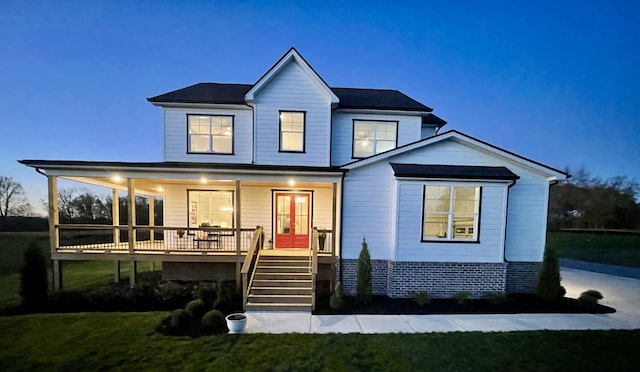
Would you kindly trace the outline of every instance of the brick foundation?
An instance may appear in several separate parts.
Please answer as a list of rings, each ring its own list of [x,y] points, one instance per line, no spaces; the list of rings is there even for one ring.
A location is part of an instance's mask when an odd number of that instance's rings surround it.
[[[162,279],[167,280],[177,280],[192,281],[205,280],[210,281],[235,280],[235,263],[208,263],[186,262],[162,262]]]
[[[377,260],[372,260],[372,279],[373,293],[393,297],[409,297],[412,292],[427,291],[432,298],[444,298],[451,297],[460,291],[470,291],[473,297],[479,297],[488,292],[497,292],[504,293],[506,289],[507,263],[468,263],[446,262],[416,262]],[[343,277],[343,288],[346,294],[355,294],[356,282],[357,260],[353,259],[342,259]]]
[[[541,265],[541,262],[508,262],[507,265],[506,288],[506,293],[535,293],[536,291],[538,277]]]

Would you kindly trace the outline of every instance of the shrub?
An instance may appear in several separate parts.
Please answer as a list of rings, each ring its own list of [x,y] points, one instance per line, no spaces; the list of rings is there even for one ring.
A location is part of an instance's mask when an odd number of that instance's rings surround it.
[[[186,306],[185,309],[189,316],[193,318],[194,319],[200,319],[204,313],[205,311],[205,306],[204,302],[200,299],[190,301]]]
[[[542,299],[546,301],[553,301],[563,297],[566,292],[564,288],[560,285],[561,279],[558,258],[554,249],[547,247],[545,250],[542,264],[539,275],[537,286],[537,295]]]
[[[341,283],[337,282],[335,289],[330,298],[330,307],[335,310],[339,310],[343,308],[345,304],[344,295],[344,294],[341,287]]]
[[[134,285],[134,287],[129,289],[125,292],[124,297],[132,304],[135,309],[140,310],[145,310],[152,309],[156,302],[156,298],[154,288],[150,283],[145,282]]]
[[[49,298],[48,302],[49,310],[53,312],[84,312],[92,310],[89,300],[80,292],[72,290],[62,290],[53,293]]]
[[[32,310],[41,310],[46,306],[48,293],[48,285],[46,261],[44,256],[36,243],[32,241],[29,246],[25,251],[23,255],[23,265],[20,271],[20,295],[22,298],[22,305],[26,308]]]
[[[217,290],[217,297],[213,304],[213,309],[221,310],[223,313],[227,313],[231,310],[234,290],[230,285],[224,282],[220,282],[216,284]]]
[[[602,294],[596,290],[591,289],[586,291],[582,292],[578,299],[578,303],[582,306],[588,308],[593,308],[597,305],[599,300],[603,298]]]
[[[170,326],[175,329],[183,329],[188,326],[190,322],[190,318],[188,313],[183,309],[175,309],[171,314]]]
[[[210,330],[215,333],[223,333],[226,329],[226,322],[223,313],[218,310],[210,310],[203,315],[201,322],[205,330]]]
[[[483,297],[486,300],[490,302],[495,305],[507,302],[508,301],[508,297],[503,293],[495,292],[486,292]]]
[[[368,249],[368,245],[365,238],[363,238],[362,247],[359,256],[357,266],[357,275],[356,298],[359,303],[366,304],[370,303],[372,300],[372,268],[370,254]]]
[[[122,291],[117,288],[109,286],[94,289],[86,293],[87,300],[96,311],[122,311],[127,309],[131,306],[129,300],[126,299]]]
[[[413,301],[417,303],[418,305],[423,306],[431,302],[431,298],[427,291],[422,291],[420,292],[412,292],[411,296],[412,296]]]
[[[467,291],[458,291],[454,296],[456,303],[461,305],[465,303],[469,298],[471,296],[471,292]]]
[[[200,282],[196,287],[193,294],[195,298],[197,298],[203,301],[206,307],[211,307],[217,297],[217,287],[216,283],[210,282]]]
[[[183,305],[194,298],[192,290],[189,286],[171,281],[159,283],[154,291],[156,301],[165,306],[172,306],[167,308],[169,309]]]

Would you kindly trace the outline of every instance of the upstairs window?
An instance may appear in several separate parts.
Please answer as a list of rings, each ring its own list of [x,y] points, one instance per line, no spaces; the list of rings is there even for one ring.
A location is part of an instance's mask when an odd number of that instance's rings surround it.
[[[279,119],[280,125],[279,151],[284,152],[305,152],[305,112],[284,111],[280,111]]]
[[[353,120],[353,158],[364,158],[393,149],[397,147],[397,131],[398,121],[375,121]]]
[[[452,186],[424,186],[423,223],[422,241],[478,241],[478,230],[481,187]]]
[[[188,153],[195,153],[232,154],[233,148],[234,116],[196,115],[187,115],[188,127]]]

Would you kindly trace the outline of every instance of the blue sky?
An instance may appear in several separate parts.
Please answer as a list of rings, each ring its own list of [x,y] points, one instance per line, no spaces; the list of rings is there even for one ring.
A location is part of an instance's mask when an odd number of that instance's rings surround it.
[[[162,161],[162,112],[146,102],[146,98],[200,82],[254,83],[290,46],[295,46],[331,87],[395,88],[431,107],[449,123],[445,129],[456,129],[557,168],[584,166],[596,176],[628,175],[640,181],[640,70],[640,1],[460,1],[454,6],[442,1],[390,2],[168,1],[2,1],[0,7],[0,174],[21,181],[34,205],[46,195],[46,178],[15,162],[19,159],[49,159]]]

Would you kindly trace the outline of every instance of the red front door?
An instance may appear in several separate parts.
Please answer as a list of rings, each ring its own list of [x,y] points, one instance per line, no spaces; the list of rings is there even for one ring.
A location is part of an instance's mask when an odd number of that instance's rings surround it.
[[[275,193],[275,248],[309,248],[309,226],[310,194],[288,193]]]

